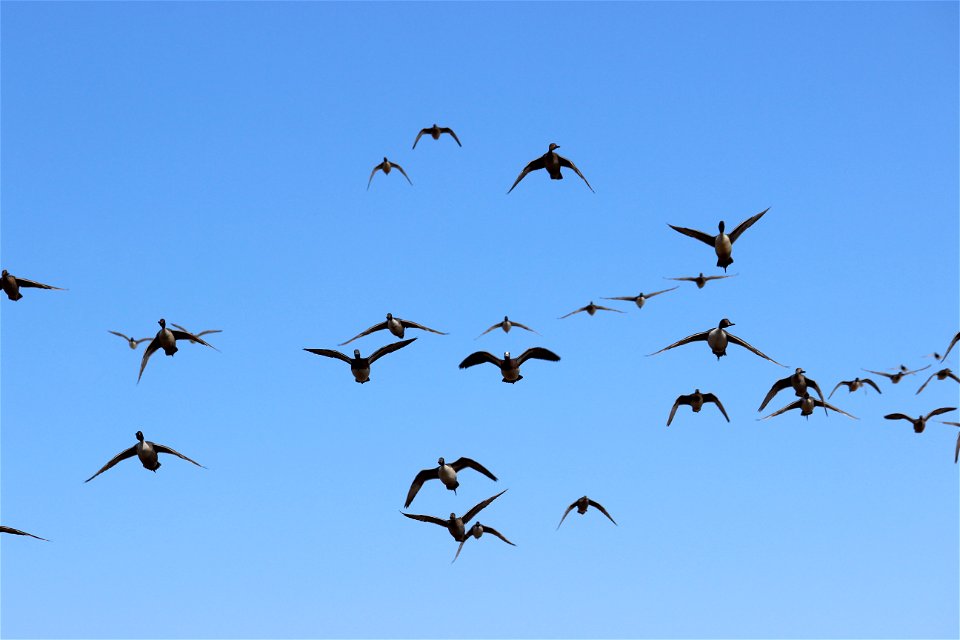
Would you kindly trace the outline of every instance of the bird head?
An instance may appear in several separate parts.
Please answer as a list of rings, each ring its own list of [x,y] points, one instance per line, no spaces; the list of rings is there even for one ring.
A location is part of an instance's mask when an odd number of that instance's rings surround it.
[[[137,431],[135,435],[136,439],[141,442],[145,441],[144,440],[144,436],[142,432],[143,431]]]
[[[561,146],[555,143],[550,143],[549,146],[549,151],[553,152],[552,151],[557,148],[561,148],[559,147]]]
[[[439,466],[443,466],[445,463],[445,459],[442,457],[441,456],[438,460],[438,464]]]
[[[722,234],[724,233],[725,225],[724,221],[720,221],[718,227],[720,233]]]
[[[729,319],[725,318],[723,318],[720,322],[718,327],[722,329],[731,326],[735,326],[735,323],[732,323]]]

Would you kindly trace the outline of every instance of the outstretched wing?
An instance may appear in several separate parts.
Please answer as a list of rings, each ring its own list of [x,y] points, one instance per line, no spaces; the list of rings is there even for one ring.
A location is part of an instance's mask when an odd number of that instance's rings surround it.
[[[405,516],[412,519],[424,522],[431,523],[442,526],[447,527],[447,521],[433,516],[425,515],[420,515],[404,513],[400,512]]]
[[[559,319],[563,319],[583,311],[586,311],[587,307],[585,306],[578,309],[558,318]]]
[[[580,170],[568,159],[561,156],[557,155],[558,160],[560,165],[567,167],[573,170],[586,184],[591,191],[595,193],[592,187]]]
[[[523,352],[517,359],[518,366],[530,359],[538,359],[550,361],[560,361],[560,356],[547,349],[540,347],[532,347]]]
[[[206,468],[206,467],[173,449],[164,445],[155,443],[151,443],[155,451],[159,453],[164,453],[174,455],[182,459],[192,463],[201,468]]]
[[[917,389],[916,395],[923,391],[923,390],[932,379],[938,375],[934,373],[924,382],[918,390]]]
[[[15,277],[17,284],[21,287],[46,289],[65,290],[65,289],[58,287],[42,283],[19,277]]]
[[[529,172],[545,168],[545,161],[542,156],[530,162],[522,171],[507,193],[508,195]]]
[[[665,290],[661,290],[646,294],[645,295],[644,297],[648,299],[666,292],[668,292],[676,289],[680,287],[676,286],[672,287]]]
[[[789,377],[776,381],[766,395],[757,411],[761,412],[771,399],[781,391],[791,386],[791,378]]]
[[[24,531],[5,526],[0,526],[0,533],[7,533],[17,535],[27,536],[44,541],[50,541],[46,539]]]
[[[675,401],[672,407],[666,426],[670,426],[677,410],[680,404],[689,404],[691,396],[687,395],[679,395]]]
[[[537,332],[531,328],[523,324],[511,320],[511,325],[534,333],[538,335],[542,335]]]
[[[413,144],[412,149],[416,149],[415,148],[420,138],[426,133],[430,133],[430,129],[421,129],[421,130],[417,135]]]
[[[462,516],[462,521],[466,524],[473,518],[483,509],[508,490],[507,489],[477,504]]]
[[[670,349],[690,343],[697,341],[706,341],[708,337],[709,331],[694,334],[680,340],[658,351],[647,355],[650,356],[655,355]]]
[[[793,402],[771,414],[761,419],[761,420],[765,420],[776,416],[793,409],[800,408],[801,404],[801,400],[797,400]]]
[[[713,393],[703,394],[704,401],[714,403],[719,409],[726,419],[729,424],[730,421],[729,417],[727,414],[722,404],[719,400]]]
[[[369,190],[370,184],[372,183],[372,179],[377,171],[382,169],[383,165],[383,163],[381,163],[376,166],[375,166],[370,175],[368,182],[367,190]]]
[[[453,130],[445,127],[440,129],[441,134],[446,133],[452,136],[459,146],[462,147],[462,145],[459,140],[459,139]]]
[[[114,466],[121,461],[134,456],[137,454],[137,446],[135,445],[121,452],[115,456],[99,470],[84,482],[88,482],[98,475]]]
[[[387,322],[383,321],[370,327],[352,338],[344,342],[339,344],[338,346],[343,346],[361,337],[363,337],[377,331],[382,330],[387,328]]]
[[[466,541],[473,537],[472,535],[469,535],[469,531],[464,537],[459,546],[454,558],[451,563],[455,562],[459,555]]]
[[[462,457],[449,464],[456,472],[458,472],[465,468],[471,468],[481,473],[491,479],[497,482],[497,477],[494,475],[481,464],[469,458]]]
[[[411,328],[418,329],[430,332],[441,335],[448,335],[448,333],[438,331],[425,326],[415,322],[407,320],[398,319],[403,327],[407,328]]]
[[[570,506],[568,506],[563,515],[560,522],[558,523],[557,530],[558,530],[560,526],[566,517],[569,513],[577,504],[578,500],[573,502]]]
[[[186,331],[177,330],[171,332],[176,340],[187,340],[191,342],[199,343],[218,351],[220,350],[208,343],[197,335]]]
[[[743,347],[749,350],[757,355],[782,367],[787,367],[771,358],[743,340],[727,332],[728,341]]]
[[[844,411],[836,407],[831,404],[824,402],[820,400],[814,399],[815,406],[821,406],[825,408],[825,410],[828,409],[832,410],[847,416],[853,419],[860,419],[855,416]]]
[[[110,333],[120,337],[128,341],[133,340],[132,338],[127,336],[124,334],[112,330],[108,330],[108,333]]]
[[[419,491],[424,482],[433,479],[438,479],[439,477],[438,472],[436,468],[421,470],[415,477],[410,487],[405,501],[404,508],[408,508]]]
[[[908,375],[916,373],[927,369],[931,367],[933,365],[928,365],[926,366],[916,370],[909,370],[903,371],[903,375]]]
[[[838,388],[842,385],[848,385],[850,384],[846,381],[841,381],[835,386],[828,397],[828,399],[832,397],[832,396]],[[849,390],[849,385],[848,388]]]
[[[368,359],[368,363],[371,364],[383,356],[405,347],[417,339],[416,337],[409,339],[392,343],[379,348],[370,355]]]
[[[862,383],[867,384],[868,384],[874,388],[877,392],[882,394],[882,392],[876,383],[870,379],[866,378],[861,380]]]
[[[502,328],[502,327],[504,323],[500,322],[491,326],[477,337],[475,340],[492,331],[498,328]],[[517,323],[513,323],[511,324],[515,324]]]
[[[891,413],[893,414],[888,414],[883,417],[889,420],[894,420],[901,419],[909,421],[912,423],[914,421],[912,417],[906,415],[901,413]]]
[[[508,544],[512,546],[517,546],[509,540],[495,529],[484,524],[483,526],[484,533],[488,533],[492,534]]]
[[[740,235],[762,217],[769,209],[768,208],[742,222],[729,234],[731,244],[735,242]]]
[[[139,383],[143,372],[151,355],[160,348],[160,343],[158,338],[156,335],[151,341],[147,347],[142,358],[137,383]]]
[[[689,237],[699,240],[712,247],[715,247],[715,237],[698,230],[682,227],[680,227],[668,224],[671,228],[680,233]]]
[[[956,410],[956,407],[942,407],[929,412],[925,417],[925,419],[928,420],[932,417],[946,413]]]
[[[404,170],[401,166],[395,163],[391,163],[392,167],[397,169],[408,181],[412,186],[412,182]]]
[[[353,359],[338,351],[329,349],[318,349],[304,348],[304,350],[318,355],[338,359],[352,365]]]
[[[599,305],[594,305],[595,309],[600,310],[604,310],[622,313],[626,313],[624,311]]]
[[[861,370],[878,375],[884,376],[888,378],[892,379],[898,375],[900,374],[891,374],[883,372],[863,369]]]
[[[945,361],[950,352],[960,339],[960,332],[958,332],[953,338],[948,346],[947,350],[944,353],[940,361],[942,362]]]
[[[502,361],[491,353],[484,351],[479,351],[471,354],[464,359],[459,365],[460,370],[482,363],[488,362],[500,368]]]
[[[599,510],[601,512],[616,525],[618,526],[614,519],[610,515],[604,507],[592,499],[588,499],[588,504]]]

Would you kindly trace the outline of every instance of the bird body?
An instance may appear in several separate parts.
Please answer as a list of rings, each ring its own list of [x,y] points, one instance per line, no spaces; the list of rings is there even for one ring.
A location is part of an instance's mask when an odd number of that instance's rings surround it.
[[[137,444],[119,453],[92,476],[84,482],[88,482],[97,476],[123,460],[134,456],[138,457],[143,467],[154,472],[162,465],[158,459],[158,453],[165,453],[175,455],[200,467],[204,466],[186,456],[164,445],[157,444],[149,441],[145,441],[142,431],[138,431],[135,435],[138,440]]]
[[[427,134],[431,136],[434,140],[438,140],[443,133],[449,134],[457,142],[458,146],[463,147],[459,140],[459,139],[452,129],[445,127],[440,127],[435,123],[430,127],[421,129],[416,138],[412,148],[414,149],[422,135]]]
[[[405,328],[413,328],[422,330],[440,335],[448,335],[446,333],[435,330],[415,322],[395,317],[390,313],[386,313],[386,320],[372,326],[358,334],[352,338],[338,345],[343,346],[361,337],[368,335],[377,331],[385,329],[398,338],[403,339],[405,332]]]
[[[509,352],[505,352],[502,360],[488,352],[480,351],[472,353],[460,363],[459,368],[464,369],[486,362],[494,364],[500,368],[503,382],[512,384],[524,378],[520,373],[520,366],[527,360],[532,358],[558,362],[561,358],[556,354],[544,348],[534,347],[526,350],[517,358],[512,358]]]
[[[542,169],[546,169],[551,179],[556,180],[564,179],[561,171],[561,167],[567,167],[571,169],[585,182],[588,187],[593,192],[592,187],[584,176],[580,171],[572,162],[553,151],[560,146],[554,143],[549,143],[548,152],[527,164],[511,187],[507,193],[509,194],[526,175],[532,171]]]
[[[572,509],[576,508],[579,515],[584,515],[587,511],[588,507],[592,506],[603,514],[612,522],[616,525],[618,525],[603,506],[586,496],[582,496],[568,506],[557,526],[557,530]]]
[[[716,404],[719,409],[728,422],[731,422],[722,404],[714,394],[710,393],[702,394],[698,388],[694,393],[689,395],[680,395],[674,403],[667,421],[667,426],[670,426],[677,410],[680,405],[686,405],[690,406],[693,412],[698,413],[700,412],[704,404],[708,402]]]
[[[718,234],[712,236],[698,230],[672,225],[668,225],[679,233],[698,240],[713,247],[717,256],[717,266],[726,270],[729,265],[733,263],[732,252],[732,247],[741,234],[762,217],[770,209],[768,208],[740,223],[728,236],[725,232],[725,221],[720,221],[718,225]]]
[[[448,465],[442,456],[438,461],[438,467],[421,470],[415,477],[409,489],[405,503],[403,508],[408,508],[424,483],[433,479],[439,479],[447,489],[455,492],[459,485],[457,478],[457,473],[466,468],[474,469],[491,479],[497,481],[496,477],[481,464],[469,458],[461,457]]]
[[[403,513],[403,515],[409,518],[442,526],[446,528],[455,541],[462,542],[466,534],[465,525],[483,509],[504,493],[507,491],[505,490],[479,503],[469,510],[461,517],[457,517],[455,513],[451,513],[449,519],[443,519],[425,515],[420,515]]]
[[[37,282],[24,278],[17,277],[11,274],[4,268],[0,274],[0,288],[7,296],[11,301],[18,301],[23,297],[20,291],[21,287],[59,290],[63,290],[62,288]]]
[[[540,335],[539,333],[527,326],[518,322],[509,320],[508,316],[504,316],[504,320],[491,326],[477,337],[476,339],[486,334],[495,329],[500,328],[506,333],[507,333],[515,326]]]
[[[304,348],[304,350],[315,354],[340,360],[349,364],[356,382],[362,384],[370,381],[370,369],[372,364],[381,357],[404,347],[418,339],[414,338],[389,344],[378,349],[369,356],[365,358],[360,355],[359,349],[355,349],[352,358],[336,350],[328,349]]]
[[[398,164],[390,162],[385,156],[382,162],[374,167],[370,175],[368,182],[367,190],[369,190],[373,177],[378,170],[382,170],[385,175],[389,174],[393,168],[396,168],[408,181],[412,186],[412,182],[402,167]]]
[[[857,377],[851,381],[842,381],[837,384],[831,392],[827,399],[829,399],[841,385],[847,386],[849,393],[853,393],[862,387],[868,386],[872,386],[878,393],[882,393],[876,383],[869,378],[863,379]]]
[[[706,341],[714,354],[719,358],[726,355],[726,348],[729,342],[743,347],[757,355],[780,366],[784,366],[758,350],[741,339],[725,330],[728,326],[735,326],[727,318],[723,318],[716,328],[691,335],[649,355],[655,355],[670,349],[697,341]]]
[[[216,350],[217,349],[198,336],[182,330],[173,331],[167,328],[165,319],[161,318],[158,322],[161,328],[149,344],[146,349],[141,361],[141,364],[137,382],[139,383],[143,372],[150,358],[156,350],[163,348],[164,353],[168,356],[173,356],[178,350],[176,343],[177,340],[188,340],[202,344]]]

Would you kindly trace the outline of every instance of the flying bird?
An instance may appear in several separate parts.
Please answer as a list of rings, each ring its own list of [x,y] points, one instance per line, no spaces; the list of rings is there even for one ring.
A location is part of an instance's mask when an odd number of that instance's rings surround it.
[[[788,411],[799,408],[801,411],[801,415],[807,417],[813,413],[815,407],[824,407],[825,409],[830,409],[854,419],[859,419],[854,416],[828,403],[814,398],[807,393],[805,393],[802,398],[795,401],[767,416],[760,420],[765,420],[774,417]]]
[[[557,319],[563,319],[580,312],[587,312],[591,317],[599,310],[611,311],[612,312],[624,313],[623,311],[594,304],[592,300],[588,305],[582,307],[562,316]]]
[[[960,383],[960,378],[948,368],[945,368],[931,375],[921,386],[916,392],[917,396],[927,385],[932,379],[944,380],[950,378]]]
[[[666,292],[672,291],[678,288],[677,286],[667,289],[645,294],[641,292],[635,296],[627,296],[604,298],[602,299],[612,300],[631,301],[635,303],[637,307],[642,309],[647,299],[648,299]]]
[[[912,423],[915,433],[921,433],[925,430],[926,423],[931,417],[954,411],[956,407],[941,407],[930,412],[924,416],[922,415],[915,419],[902,413],[896,413],[885,415],[884,418],[890,420],[906,420]]]
[[[504,316],[504,320],[491,326],[477,337],[475,340],[500,327],[505,333],[509,333],[512,327],[518,327],[537,334],[540,335],[539,333],[527,326],[515,321],[511,321],[508,316]]]
[[[831,392],[827,399],[829,399],[841,385],[845,385],[848,389],[848,393],[853,393],[862,387],[869,386],[873,387],[878,393],[882,393],[877,384],[869,378],[861,379],[858,377],[851,381],[842,381],[837,384]]]
[[[111,330],[107,331],[112,334],[120,337],[127,341],[129,348],[135,350],[141,342],[152,340],[149,337],[140,339],[136,339],[129,337],[122,333]]]
[[[404,508],[408,508],[424,483],[430,480],[439,479],[447,489],[455,492],[459,485],[456,474],[467,467],[476,471],[497,482],[497,477],[479,463],[469,458],[461,457],[448,465],[442,456],[438,461],[438,466],[433,468],[421,470],[415,477],[408,491]]]
[[[682,395],[678,396],[672,408],[666,424],[670,426],[679,405],[689,405],[695,413],[700,412],[704,404],[710,402],[716,405],[729,423],[730,420],[722,404],[714,394],[710,393],[702,394],[699,389],[695,389],[695,393],[688,395]]]
[[[739,274],[709,276],[705,276],[701,271],[697,277],[684,277],[666,278],[664,279],[679,281],[687,281],[694,282],[699,289],[704,288],[705,284],[710,281],[713,280],[729,278],[738,276]]]
[[[141,430],[135,433],[138,443],[116,455],[92,476],[84,482],[88,482],[100,474],[114,466],[121,461],[134,456],[138,457],[144,468],[156,472],[161,465],[158,459],[158,453],[164,453],[174,455],[203,468],[199,463],[167,446],[145,440]]]
[[[591,185],[577,167],[569,160],[555,153],[554,150],[560,146],[554,143],[550,143],[547,153],[527,164],[511,187],[507,193],[509,194],[526,175],[532,171],[542,169],[546,169],[551,179],[556,180],[564,179],[561,171],[561,167],[566,167],[572,169],[586,184],[591,191],[594,191]]]
[[[475,352],[468,356],[460,363],[459,368],[464,369],[479,364],[487,362],[499,367],[503,376],[502,381],[506,383],[515,383],[524,378],[520,373],[520,367],[527,359],[538,359],[552,361],[560,361],[560,356],[544,348],[534,347],[526,350],[517,358],[512,358],[509,352],[505,352],[502,360],[488,352],[482,351]]]
[[[803,369],[798,367],[793,375],[784,378],[775,382],[763,400],[757,412],[762,411],[769,401],[782,390],[792,387],[797,397],[801,397],[807,393],[809,387],[814,389],[819,396],[821,401],[824,401],[823,395],[818,384],[813,380],[803,375],[806,373]],[[824,407],[825,415],[827,412],[826,407]]]
[[[742,222],[729,235],[725,234],[725,223],[721,220],[718,226],[719,232],[715,237],[703,232],[688,228],[669,225],[674,230],[689,237],[699,240],[713,247],[718,258],[717,265],[726,271],[727,267],[733,263],[732,254],[732,246],[742,233],[762,217],[770,209],[768,208]]]
[[[359,338],[380,330],[386,329],[397,338],[404,339],[405,328],[412,328],[434,333],[440,335],[448,335],[447,333],[441,332],[422,325],[415,322],[394,317],[391,313],[387,313],[385,321],[374,325],[350,339],[337,346],[343,346]]]
[[[485,533],[489,533],[499,538],[503,541],[512,546],[517,546],[502,535],[502,534],[488,525],[481,525],[479,522],[474,524],[461,541],[456,554],[452,562],[456,560],[465,543],[471,536],[478,539]]]
[[[368,382],[370,378],[370,368],[373,363],[384,355],[391,353],[408,345],[418,338],[415,338],[389,344],[378,349],[366,358],[361,357],[358,349],[354,349],[354,357],[351,358],[338,351],[330,349],[322,349],[304,348],[304,350],[314,354],[341,360],[349,364],[356,382],[362,384]]]
[[[911,375],[929,368],[933,365],[928,365],[916,370],[908,370],[905,366],[901,365],[900,370],[893,374],[877,371],[861,369],[868,372],[886,377],[894,384],[898,383],[907,375]]]
[[[368,182],[367,190],[369,190],[370,185],[375,174],[378,170],[382,170],[384,174],[388,175],[393,168],[397,169],[408,181],[412,186],[412,182],[406,173],[400,165],[395,163],[391,163],[385,156],[382,162],[374,167],[370,175]]]
[[[455,513],[451,513],[449,519],[446,520],[432,516],[403,513],[404,516],[419,521],[431,523],[445,527],[454,539],[458,542],[462,542],[466,534],[465,525],[483,509],[508,490],[505,490],[479,503],[469,510],[461,517],[457,517]]]
[[[603,513],[610,521],[617,525],[615,521],[603,506],[593,500],[589,499],[587,496],[583,496],[575,501],[569,506],[567,508],[558,524],[557,529],[558,529],[571,510],[575,507],[577,508],[578,514],[582,515],[586,513],[589,506],[591,506]]]
[[[6,533],[16,535],[27,536],[32,537],[39,540],[46,541],[50,541],[46,539],[24,531],[5,526],[0,525],[0,533]]]
[[[154,352],[162,348],[167,356],[173,356],[178,350],[176,343],[177,340],[188,340],[192,342],[198,342],[215,350],[218,350],[198,336],[182,330],[178,330],[174,331],[166,328],[166,321],[162,317],[158,322],[161,328],[147,347],[143,356],[138,377],[138,384],[149,359]]]
[[[58,290],[66,290],[59,287],[45,284],[24,278],[16,277],[11,274],[4,268],[0,277],[0,287],[10,300],[17,301],[23,297],[19,291],[21,287],[30,288],[36,288]]]
[[[746,342],[724,330],[730,326],[736,326],[724,317],[716,328],[691,335],[656,352],[648,355],[652,356],[673,348],[697,341],[706,341],[714,354],[719,358],[726,355],[726,349],[729,342],[743,347],[757,355],[780,366],[785,366],[774,360]]]
[[[433,124],[432,127],[422,129],[418,134],[412,148],[415,149],[418,141],[425,134],[430,135],[434,140],[438,140],[443,133],[449,134],[457,142],[458,146],[463,147],[457,136],[452,129],[445,127],[440,127],[436,124]]]

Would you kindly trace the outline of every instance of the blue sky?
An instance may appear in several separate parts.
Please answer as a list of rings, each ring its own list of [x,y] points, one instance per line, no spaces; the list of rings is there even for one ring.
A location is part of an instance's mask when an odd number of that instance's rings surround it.
[[[958,330],[958,8],[956,3],[625,3],[605,4],[3,3],[2,13],[2,264],[13,274],[68,288],[65,292],[26,290],[19,303],[2,299],[1,521],[52,540],[2,536],[0,631],[6,637],[956,637],[960,629],[960,517],[954,428],[934,422],[920,435],[881,416],[959,405],[954,381],[920,383],[943,365],[958,369],[958,355],[877,394],[837,392],[831,401],[860,418],[786,415],[759,423],[756,409],[771,384],[799,365],[826,390],[871,369],[926,366]],[[438,458],[474,457],[499,477],[498,483],[465,471],[457,495],[427,483],[409,511],[445,517],[509,487],[479,518],[518,544],[472,539],[452,566],[456,545],[443,529],[399,516],[410,481]],[[560,316],[592,300],[673,286],[663,277],[720,273],[711,249],[668,228],[667,223],[713,232],[721,218],[730,226],[769,206],[771,210],[735,244],[732,277],[698,290],[690,283],[621,314]],[[374,364],[370,384],[355,385],[346,365],[301,350],[335,347],[389,313],[441,330]],[[157,353],[136,385],[139,356],[106,330],[150,336],[161,316],[195,330],[224,329],[209,339],[222,353],[187,344],[171,359]],[[138,431],[205,464],[205,470],[168,456],[156,475],[130,460],[83,484]],[[491,365],[460,371],[456,365],[473,350],[520,352],[533,345],[554,350],[561,362],[528,361],[518,385],[504,385]],[[702,343],[648,355],[725,317],[738,335],[792,369],[782,369],[735,346],[719,363]],[[552,142],[585,173],[595,195],[570,171],[558,182],[537,171],[504,195],[522,168]],[[697,388],[719,395],[732,419],[682,408],[669,429],[664,425],[674,399]],[[555,526],[567,505],[584,493],[605,505],[620,527],[592,511]],[[541,332],[475,336],[507,314]],[[411,151],[417,131],[434,123],[454,128],[464,145],[425,138]],[[384,155],[406,168],[412,187],[397,173],[367,177]],[[354,343],[365,354],[394,339],[383,331]],[[772,411],[794,400],[786,391],[768,405]]]

